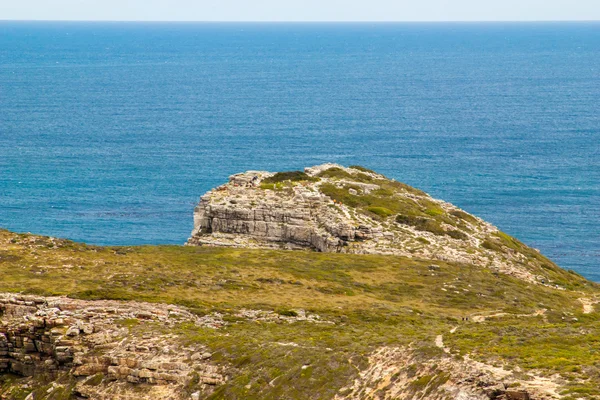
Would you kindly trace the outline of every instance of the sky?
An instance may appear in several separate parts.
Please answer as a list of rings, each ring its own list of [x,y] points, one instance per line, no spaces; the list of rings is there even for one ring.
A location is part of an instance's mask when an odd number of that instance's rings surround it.
[[[0,0],[0,20],[89,20],[132,21],[549,21],[600,20],[600,0]]]

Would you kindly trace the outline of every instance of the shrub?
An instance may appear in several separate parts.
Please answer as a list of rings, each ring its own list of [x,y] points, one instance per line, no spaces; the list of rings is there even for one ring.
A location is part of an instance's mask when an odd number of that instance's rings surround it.
[[[420,377],[412,382],[411,382],[410,386],[415,390],[423,390],[430,382],[433,378],[433,376],[429,375],[424,376]]]
[[[393,180],[389,182],[389,185],[397,189],[401,189],[413,194],[421,196],[426,196],[428,195],[424,192],[418,189],[412,187],[404,183]]]
[[[335,200],[351,207],[355,207],[368,205],[368,202],[363,198],[359,196],[350,194],[347,188],[340,188],[332,184],[327,184],[323,184],[320,188],[321,192],[334,200]]]
[[[282,190],[283,188],[284,187],[282,183],[267,183],[261,182],[260,187],[262,189],[267,190]]]
[[[376,196],[385,197],[390,197],[394,195],[395,194],[394,191],[388,189],[382,188],[378,189],[377,189],[372,192],[372,195]]]
[[[435,206],[434,207],[428,208],[425,212],[426,214],[434,217],[436,216],[440,216],[444,214],[444,210],[442,208]]]
[[[401,224],[412,226],[417,226],[425,223],[428,220],[425,218],[419,217],[400,214],[396,216],[396,222],[400,223]]]
[[[368,169],[362,166],[356,165],[350,165],[349,168],[350,168],[364,172],[371,173],[376,173],[376,172],[370,169]]]
[[[318,174],[319,177],[326,177],[331,178],[346,179],[363,182],[370,182],[374,180],[368,175],[361,173],[352,174],[343,169],[337,167],[333,167],[326,170]]]
[[[462,240],[467,240],[468,238],[468,236],[464,233],[460,231],[456,230],[450,230],[446,232],[447,235],[455,239]]]
[[[483,242],[482,242],[481,246],[486,249],[496,251],[502,251],[502,246],[498,243],[494,241],[487,239]]]
[[[276,310],[276,313],[282,316],[295,317],[299,316],[298,315],[298,313],[296,311],[287,309],[279,309],[281,310]]]
[[[385,218],[390,216],[393,215],[393,211],[389,210],[388,208],[382,207],[368,207],[367,210],[372,213],[375,214],[380,217]]]
[[[521,251],[527,247],[524,245],[516,239],[505,233],[501,231],[496,232],[494,236],[498,237],[502,243],[504,245],[508,247],[517,251]]]
[[[315,181],[316,179],[308,175],[304,172],[300,171],[288,171],[286,172],[279,172],[270,177],[264,179],[261,183],[268,184],[272,184],[287,181]]]
[[[428,231],[436,235],[441,236],[446,234],[446,232],[441,226],[439,222],[427,218],[405,215],[400,214],[396,218],[396,222],[406,225],[412,226],[421,231]]]
[[[456,217],[462,220],[475,224],[477,223],[477,219],[471,215],[465,212],[458,210],[454,210],[450,212],[451,215]]]
[[[337,178],[343,178],[354,179],[354,176],[348,172],[343,169],[337,167],[333,167],[323,171],[318,174],[318,175],[322,177]]]

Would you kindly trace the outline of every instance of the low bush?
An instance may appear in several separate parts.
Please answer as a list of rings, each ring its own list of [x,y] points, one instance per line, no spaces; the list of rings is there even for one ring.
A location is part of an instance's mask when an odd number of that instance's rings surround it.
[[[343,169],[337,167],[333,167],[326,170],[318,174],[319,177],[335,178],[340,179],[346,179],[363,182],[371,182],[374,180],[370,176],[363,173],[352,174]]]
[[[296,311],[287,309],[278,309],[280,310],[276,310],[276,313],[282,316],[295,317],[299,316],[298,315],[298,313]]]
[[[340,188],[332,184],[326,183],[328,184],[323,184],[320,188],[321,192],[334,200],[342,203],[351,207],[368,206],[369,204],[367,200],[361,196],[353,195],[349,193],[348,189],[344,188]]]
[[[473,216],[465,212],[458,210],[454,210],[450,212],[451,215],[468,222],[472,224],[476,224],[477,223],[477,219]]]
[[[406,225],[412,226],[416,229],[422,231],[427,231],[439,236],[442,236],[448,233],[442,228],[440,223],[434,220],[427,218],[400,214],[396,218],[396,222]]]
[[[450,230],[446,232],[446,236],[447,235],[455,239],[462,240],[467,240],[468,238],[468,236],[464,233],[460,231],[456,230]]]
[[[443,215],[445,213],[443,209],[439,207],[435,206],[434,206],[425,210],[425,212],[426,214],[434,217]]]
[[[288,171],[286,172],[279,172],[270,177],[266,178],[261,182],[264,184],[272,184],[287,181],[291,181],[295,182],[300,181],[315,181],[317,178],[312,177],[301,171]]]
[[[500,243],[487,239],[483,241],[481,245],[482,247],[489,250],[502,252],[502,247]]]
[[[380,217],[385,218],[389,217],[389,216],[393,215],[393,211],[389,210],[388,208],[382,207],[368,207],[367,210],[372,213]]]
[[[366,168],[362,166],[356,165],[350,165],[349,168],[350,168],[364,172],[371,173],[376,173],[376,172],[370,169]]]

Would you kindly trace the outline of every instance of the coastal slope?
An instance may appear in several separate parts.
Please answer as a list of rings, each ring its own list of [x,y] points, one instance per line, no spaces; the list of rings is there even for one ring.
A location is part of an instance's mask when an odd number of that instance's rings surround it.
[[[0,399],[408,399],[600,399],[600,291],[598,285],[555,265],[540,253],[463,210],[362,167],[344,167],[329,164],[301,171],[280,173],[250,172],[233,176],[228,183],[204,195],[195,212],[195,228],[187,246],[93,246],[56,238],[0,231]]]
[[[228,182],[204,194],[194,212],[194,230],[187,244],[240,247],[247,248],[308,249],[323,252],[362,254],[385,254],[477,265],[533,282],[552,284],[559,268],[536,250],[527,246],[488,223],[447,202],[433,198],[424,192],[360,166],[345,167],[335,164],[323,164],[300,171],[282,172],[250,171],[231,176]]]

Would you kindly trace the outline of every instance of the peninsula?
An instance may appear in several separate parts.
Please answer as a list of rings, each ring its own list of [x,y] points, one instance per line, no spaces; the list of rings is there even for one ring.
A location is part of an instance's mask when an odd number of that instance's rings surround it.
[[[231,176],[229,181],[203,195],[194,212],[194,229],[185,246],[100,247],[49,237],[0,231],[0,399],[418,399],[507,400],[600,398],[600,314],[594,305],[600,300],[600,287],[572,271],[564,270],[537,251],[464,210],[364,167],[327,164],[290,172],[249,171]]]

